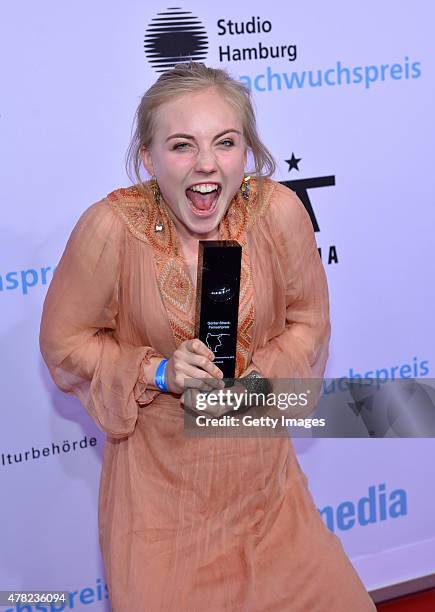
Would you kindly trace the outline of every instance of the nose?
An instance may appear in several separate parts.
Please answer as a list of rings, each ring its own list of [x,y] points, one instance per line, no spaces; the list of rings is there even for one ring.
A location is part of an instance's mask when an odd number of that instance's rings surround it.
[[[213,173],[216,169],[216,160],[213,151],[207,148],[203,148],[198,150],[195,162],[195,170],[202,173],[209,174]]]

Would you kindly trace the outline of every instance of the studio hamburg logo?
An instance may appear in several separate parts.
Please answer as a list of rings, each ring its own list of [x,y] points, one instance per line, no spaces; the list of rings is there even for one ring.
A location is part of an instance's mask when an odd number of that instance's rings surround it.
[[[335,175],[329,175],[317,177],[280,181],[281,183],[295,192],[305,207],[310,217],[314,231],[318,234],[320,230],[319,224],[311,201],[309,191],[314,189],[335,186]],[[336,245],[330,245],[325,247],[322,246],[318,247],[319,254],[323,262],[329,264],[335,264],[339,262]],[[285,160],[288,165],[288,170],[290,174],[293,170],[299,172],[299,164],[303,158],[297,158],[292,151],[291,158]]]
[[[152,19],[146,31],[144,42],[145,55],[158,74],[174,67],[179,63],[190,61],[200,61],[206,59],[208,47],[208,37],[205,29],[200,20],[189,11],[186,11],[179,7],[169,7]]]

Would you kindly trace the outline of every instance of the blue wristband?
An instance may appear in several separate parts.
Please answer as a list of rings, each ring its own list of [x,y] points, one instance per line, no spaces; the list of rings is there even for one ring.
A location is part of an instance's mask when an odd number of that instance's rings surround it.
[[[165,392],[168,391],[165,380],[165,372],[168,361],[168,359],[163,359],[159,364],[156,371],[155,380],[155,386],[157,386],[160,390]]]

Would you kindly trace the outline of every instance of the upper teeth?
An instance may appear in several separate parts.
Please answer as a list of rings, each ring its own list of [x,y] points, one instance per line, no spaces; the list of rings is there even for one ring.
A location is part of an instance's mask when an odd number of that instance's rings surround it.
[[[214,184],[201,184],[199,185],[193,185],[193,186],[189,188],[194,191],[197,191],[203,193],[207,193],[218,189],[218,185]]]

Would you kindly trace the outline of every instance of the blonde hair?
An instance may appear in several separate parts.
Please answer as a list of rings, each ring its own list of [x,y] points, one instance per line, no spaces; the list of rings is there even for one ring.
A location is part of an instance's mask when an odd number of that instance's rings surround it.
[[[152,86],[144,94],[136,111],[134,121],[134,132],[127,151],[126,160],[126,168],[127,174],[132,182],[142,186],[142,180],[140,175],[141,161],[140,153],[143,148],[147,149],[151,144],[154,131],[154,124],[157,110],[161,105],[177,96],[188,93],[197,92],[214,86],[241,115],[245,140],[254,162],[254,169],[252,173],[259,178],[271,177],[276,169],[276,164],[270,152],[261,141],[258,134],[255,115],[252,103],[250,90],[242,83],[231,78],[227,72],[221,69],[210,68],[199,62],[179,63],[174,69],[164,72]]]

